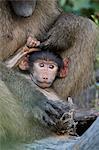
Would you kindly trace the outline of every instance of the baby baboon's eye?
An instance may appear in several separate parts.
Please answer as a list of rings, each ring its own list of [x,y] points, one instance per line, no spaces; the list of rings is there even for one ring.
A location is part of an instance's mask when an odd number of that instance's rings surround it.
[[[44,67],[44,63],[40,63],[39,65],[40,67]]]
[[[49,65],[50,70],[51,69],[54,69],[54,65]]]

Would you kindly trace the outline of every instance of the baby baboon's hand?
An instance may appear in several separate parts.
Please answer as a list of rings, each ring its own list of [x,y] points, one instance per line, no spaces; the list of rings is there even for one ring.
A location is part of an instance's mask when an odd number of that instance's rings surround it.
[[[38,39],[33,39],[33,38],[29,36],[27,40],[26,46],[30,48],[37,47],[40,45],[40,41],[36,40]]]

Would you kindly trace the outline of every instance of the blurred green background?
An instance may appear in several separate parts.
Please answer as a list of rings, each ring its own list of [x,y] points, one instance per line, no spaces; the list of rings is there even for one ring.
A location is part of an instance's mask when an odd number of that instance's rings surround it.
[[[89,18],[94,21],[97,25],[99,28],[99,0],[58,0],[59,4],[65,12],[72,12],[78,15],[84,16]],[[96,56],[95,69],[99,69],[99,41],[96,49]],[[98,37],[98,42],[99,40],[99,35]]]
[[[96,22],[96,24],[98,24],[99,26],[99,0],[58,0],[60,5],[63,9],[65,12],[72,12],[76,14],[86,16]]]

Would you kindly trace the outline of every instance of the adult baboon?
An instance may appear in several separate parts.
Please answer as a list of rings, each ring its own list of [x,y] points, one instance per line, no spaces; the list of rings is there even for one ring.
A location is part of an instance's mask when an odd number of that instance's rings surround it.
[[[69,57],[71,61],[69,69],[69,73],[67,77],[65,79],[57,80],[55,81],[54,86],[56,92],[60,91],[59,93],[62,97],[67,98],[68,95],[74,96],[78,94],[89,85],[94,81],[93,72],[93,62],[95,57],[95,53],[94,49],[96,44],[96,27],[94,23],[88,19],[70,14],[63,13],[58,7],[57,2],[57,0],[33,0],[29,1],[23,0],[18,1],[16,0],[14,1],[10,0],[10,4],[7,0],[5,1],[2,0],[0,3],[0,19],[1,17],[0,30],[1,34],[0,41],[0,60],[4,60],[6,59],[25,43],[28,36],[32,36],[35,40],[35,38],[40,41],[41,41],[41,45],[39,45],[45,49],[47,48],[52,49],[52,48],[56,50],[64,57],[68,56]],[[15,13],[12,12],[14,11]],[[31,17],[26,17],[29,16]]]

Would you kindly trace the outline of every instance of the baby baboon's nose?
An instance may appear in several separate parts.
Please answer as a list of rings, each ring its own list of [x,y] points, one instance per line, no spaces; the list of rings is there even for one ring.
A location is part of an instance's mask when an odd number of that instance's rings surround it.
[[[48,80],[48,78],[47,77],[43,77],[44,80]]]

